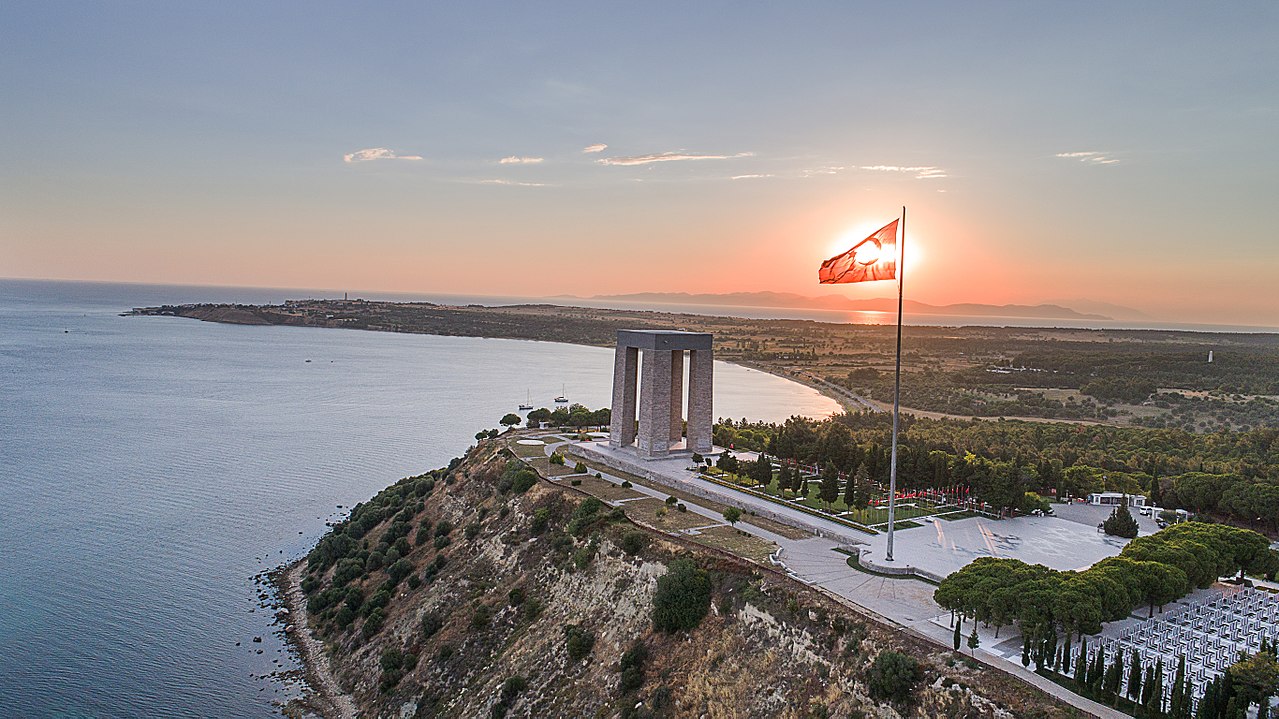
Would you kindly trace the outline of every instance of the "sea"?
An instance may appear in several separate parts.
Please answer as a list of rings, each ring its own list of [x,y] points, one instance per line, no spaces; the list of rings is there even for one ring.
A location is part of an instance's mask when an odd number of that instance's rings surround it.
[[[132,307],[197,302],[275,303],[308,295],[295,290],[0,280],[0,717],[278,717],[281,703],[298,694],[298,662],[279,637],[270,602],[256,576],[302,555],[349,508],[402,477],[444,465],[474,442],[474,435],[529,398],[535,406],[552,406],[557,394],[595,409],[610,404],[612,350],[544,342],[382,333],[353,330],[225,325],[179,318],[120,316]],[[807,387],[738,365],[716,363],[715,415],[779,422],[794,414],[819,417],[838,411],[835,403]]]

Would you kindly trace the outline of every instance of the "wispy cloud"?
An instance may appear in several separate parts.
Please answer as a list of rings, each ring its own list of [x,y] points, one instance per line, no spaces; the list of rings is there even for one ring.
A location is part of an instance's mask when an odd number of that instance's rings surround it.
[[[770,178],[775,176],[771,174],[746,174],[733,176],[729,179],[735,180],[754,179]]]
[[[539,183],[515,181],[504,179],[487,179],[475,181],[475,184],[526,187],[546,187],[550,185],[543,183]]]
[[[582,149],[582,153],[587,154],[603,152],[603,150],[607,149],[608,145],[603,143],[598,143],[589,145]]]
[[[615,166],[634,166],[662,162],[704,160],[719,160],[740,158],[753,156],[754,152],[745,152],[728,155],[696,154],[687,153],[682,151],[674,151],[632,156],[602,158],[596,161],[600,164]]]
[[[819,167],[800,170],[800,177],[807,178],[818,176],[834,175],[846,169],[844,166],[823,166]]]
[[[1106,165],[1119,163],[1119,160],[1109,156],[1108,153],[1097,151],[1073,151],[1071,152],[1062,152],[1055,155],[1057,158],[1068,159],[1074,159],[1085,163]]]
[[[499,160],[499,164],[536,164],[544,162],[544,158],[540,157],[524,156],[508,156]]]
[[[941,168],[934,166],[906,166],[884,165],[875,165],[871,166],[860,166],[859,169],[866,171],[890,172],[914,174],[915,179],[942,179],[948,176],[947,172]]]
[[[402,155],[398,154],[393,150],[386,148],[367,148],[343,155],[344,162],[349,164],[354,163],[378,160],[410,160],[414,161],[424,159],[420,156],[416,155]]]

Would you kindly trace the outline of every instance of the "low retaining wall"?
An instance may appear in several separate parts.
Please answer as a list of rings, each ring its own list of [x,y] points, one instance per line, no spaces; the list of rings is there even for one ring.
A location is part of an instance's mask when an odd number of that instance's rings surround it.
[[[732,496],[735,491],[693,481],[689,482],[679,481],[648,468],[640,461],[630,462],[612,455],[584,450],[579,446],[569,443],[558,448],[562,454],[599,463],[615,470],[632,474],[666,487],[679,490],[700,498],[739,508],[748,515],[754,515],[803,530],[817,536],[850,545],[865,545],[866,541],[858,536],[858,532],[850,528],[846,532],[823,526],[745,502],[741,498]]]
[[[889,563],[873,557],[871,552],[865,550],[857,557],[860,564],[868,570],[878,573],[901,576],[915,576],[934,583],[939,583],[945,578],[934,573],[906,564]]]

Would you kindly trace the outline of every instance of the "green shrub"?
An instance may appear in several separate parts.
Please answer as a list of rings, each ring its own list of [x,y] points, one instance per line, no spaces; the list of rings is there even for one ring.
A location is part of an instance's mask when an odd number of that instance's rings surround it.
[[[648,544],[648,537],[644,532],[637,530],[633,530],[624,534],[620,541],[621,548],[629,555],[636,555],[642,551]]]
[[[424,638],[429,638],[438,632],[443,626],[443,620],[438,614],[431,612],[424,614],[421,620],[421,625]]]
[[[454,525],[448,520],[441,520],[436,524],[435,531],[435,536],[447,536],[453,531]]]
[[[362,629],[363,638],[367,640],[377,634],[382,627],[385,621],[385,614],[381,608],[377,608],[368,614],[364,622]]]
[[[525,468],[514,476],[511,488],[515,493],[522,494],[532,487],[537,483],[539,476],[535,471]]]
[[[492,608],[486,604],[480,603],[475,607],[470,624],[473,629],[483,629],[490,625],[493,613]]]
[[[452,539],[447,535],[440,535],[435,537],[434,546],[436,550],[442,549],[450,544]]]
[[[575,464],[574,471],[577,473],[586,473],[588,470],[587,466],[583,463],[579,461]]]
[[[481,530],[481,526],[477,521],[469,524],[464,531],[464,536],[469,540],[475,539],[479,534]]]
[[[530,533],[534,535],[540,534],[546,529],[549,522],[550,513],[547,508],[540,508],[534,511],[532,520],[530,526]]]
[[[625,480],[621,483],[621,487],[626,488],[631,488],[634,486],[633,485],[629,480]]]
[[[414,564],[408,558],[402,558],[389,568],[388,567],[387,573],[396,585],[414,572],[415,568]]]
[[[619,663],[619,670],[621,674],[619,689],[624,694],[634,691],[642,687],[644,680],[644,666],[647,659],[647,646],[638,638],[622,656]]]
[[[565,626],[564,631],[567,653],[571,661],[576,662],[582,660],[590,654],[595,644],[595,635],[590,631],[574,624]]]
[[[581,479],[572,479],[570,482],[571,486],[579,486],[583,483]]]
[[[919,664],[914,658],[898,652],[887,650],[880,653],[873,662],[867,672],[867,686],[872,697],[901,702],[906,700],[921,674]]]
[[[671,561],[666,574],[659,578],[654,596],[654,625],[659,631],[672,632],[695,629],[709,611],[711,596],[711,582],[708,574],[686,558]]]
[[[562,466],[565,465],[565,457],[557,452],[553,452],[549,459],[550,464],[558,465]]]
[[[344,586],[364,573],[364,563],[355,558],[343,558],[337,562],[333,577],[333,586],[337,587]]]
[[[566,528],[570,535],[580,536],[598,519],[598,515],[607,505],[597,498],[592,496],[585,499],[574,512]]]
[[[520,605],[525,601],[526,597],[525,591],[523,587],[513,587],[508,593],[508,602],[510,606],[516,607]]]

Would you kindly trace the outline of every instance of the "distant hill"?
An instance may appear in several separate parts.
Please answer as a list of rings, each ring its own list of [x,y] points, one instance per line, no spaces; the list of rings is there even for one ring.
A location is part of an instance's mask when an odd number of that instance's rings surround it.
[[[806,308],[842,310],[894,312],[897,300],[889,298],[857,300],[837,296],[811,297],[796,294],[763,291],[714,294],[669,293],[653,292],[595,296],[589,299],[653,303],[769,307]],[[1062,319],[1113,320],[1109,315],[1081,312],[1057,304],[1021,305],[995,305],[972,303],[937,305],[908,300],[904,304],[907,311],[915,313],[942,315],[987,316]]]

